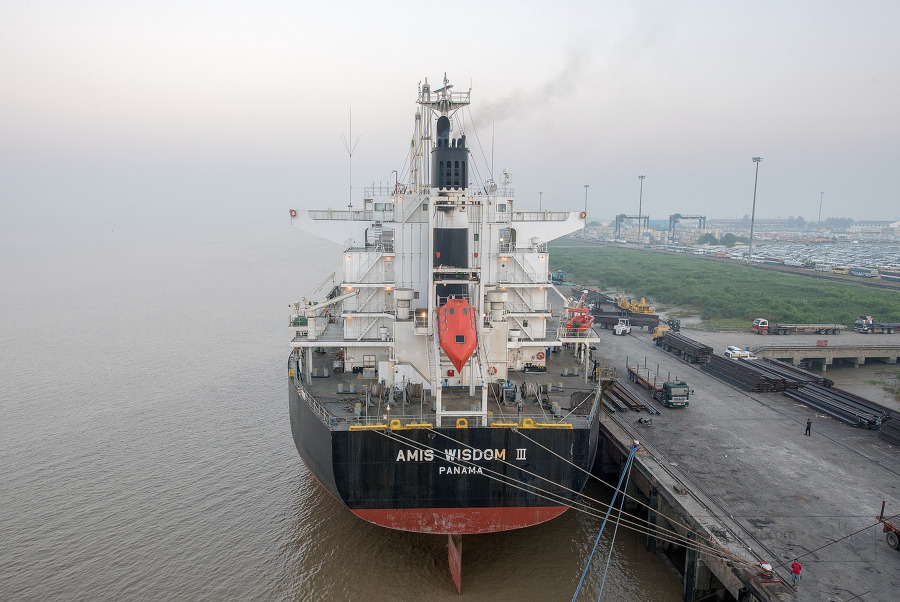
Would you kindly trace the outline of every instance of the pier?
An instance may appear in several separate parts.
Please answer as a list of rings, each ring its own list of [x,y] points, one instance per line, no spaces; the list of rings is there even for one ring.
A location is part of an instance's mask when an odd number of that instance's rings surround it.
[[[662,409],[650,428],[633,424],[641,414],[628,410],[607,413],[602,422],[603,447],[595,472],[604,473],[607,481],[620,470],[620,464],[634,440],[641,442],[629,485],[632,512],[664,529],[672,529],[745,558],[748,564],[723,560],[723,556],[647,537],[647,548],[666,555],[684,579],[683,600],[847,600],[859,595],[862,600],[892,600],[900,588],[900,553],[887,544],[877,517],[883,499],[888,516],[900,513],[900,449],[879,438],[876,431],[851,427],[779,392],[750,392],[733,386],[655,346],[648,333],[636,332],[627,337],[607,337],[600,346],[603,362],[623,368],[626,357],[639,358],[661,372],[686,380],[694,390],[688,409]],[[895,362],[900,346],[863,344],[820,348],[812,346],[766,347],[773,357],[790,358],[785,349],[828,363],[850,357]],[[689,334],[722,354],[726,345],[699,332]],[[791,584],[790,565],[796,557],[804,568],[799,586]],[[734,344],[753,335],[728,335]],[[804,436],[807,419],[812,419],[811,436]]]
[[[811,369],[825,370],[836,361],[858,366],[873,360],[888,364],[896,364],[900,355],[900,343],[846,344],[834,344],[834,340],[820,339],[814,344],[807,343],[801,344],[768,344],[753,348],[753,352],[758,356],[775,358],[797,365],[803,363]]]

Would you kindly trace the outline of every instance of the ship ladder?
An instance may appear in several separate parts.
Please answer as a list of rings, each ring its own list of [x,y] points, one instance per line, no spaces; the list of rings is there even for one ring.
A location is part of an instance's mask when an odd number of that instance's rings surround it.
[[[634,457],[636,452],[639,448],[639,444],[635,443],[631,447],[626,463],[622,471],[619,482],[608,507],[607,511],[584,570],[572,599],[573,602],[575,601],[579,593],[596,549],[614,506],[618,495],[621,491],[622,496],[615,520],[615,527],[609,550],[598,599],[601,599],[608,569],[619,524],[623,511],[626,490]]]
[[[484,375],[487,368],[485,367],[488,363],[488,358],[487,351],[484,347],[483,342],[479,337],[477,358],[479,369],[479,375],[481,382],[481,386],[482,388],[486,386]]]
[[[435,400],[435,416],[437,425],[441,425],[442,403],[442,377],[440,351],[437,342],[438,339],[432,330],[428,335],[431,340],[431,345],[426,344],[426,353],[428,356],[429,368],[431,372],[429,376],[432,382],[432,390]]]

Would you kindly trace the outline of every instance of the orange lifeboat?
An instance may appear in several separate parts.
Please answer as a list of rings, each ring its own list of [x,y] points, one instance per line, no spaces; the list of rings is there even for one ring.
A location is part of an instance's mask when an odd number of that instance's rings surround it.
[[[595,318],[590,313],[588,308],[568,308],[569,316],[566,322],[566,331],[569,333],[586,333],[591,329]]]
[[[449,299],[446,304],[437,309],[440,346],[453,363],[457,370],[461,372],[465,363],[477,347],[476,320],[474,308],[464,299]]]

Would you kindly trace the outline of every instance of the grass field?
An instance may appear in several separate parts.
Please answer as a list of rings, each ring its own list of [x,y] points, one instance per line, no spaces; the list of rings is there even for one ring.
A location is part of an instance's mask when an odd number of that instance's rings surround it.
[[[788,274],[722,261],[709,261],[687,255],[662,254],[645,250],[588,245],[578,248],[579,241],[564,238],[551,247],[551,270],[565,270],[569,281],[605,289],[614,288],[632,296],[651,298],[660,303],[673,305],[693,311],[710,324],[724,326],[746,325],[756,317],[762,317],[774,322],[793,323],[839,323],[851,327],[859,315],[871,315],[878,322],[900,322],[900,295],[897,291],[868,287],[861,284],[820,280],[801,275]]]

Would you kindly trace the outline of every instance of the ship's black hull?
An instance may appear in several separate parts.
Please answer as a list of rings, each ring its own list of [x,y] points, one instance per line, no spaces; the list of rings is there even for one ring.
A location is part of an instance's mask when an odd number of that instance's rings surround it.
[[[289,378],[290,417],[294,442],[307,467],[328,491],[362,519],[391,528],[429,533],[454,534],[484,533],[526,527],[561,515],[585,484],[597,451],[599,414],[578,417],[585,422],[582,427],[569,429],[541,428],[470,428],[347,430],[329,429],[307,402],[302,399]]]

